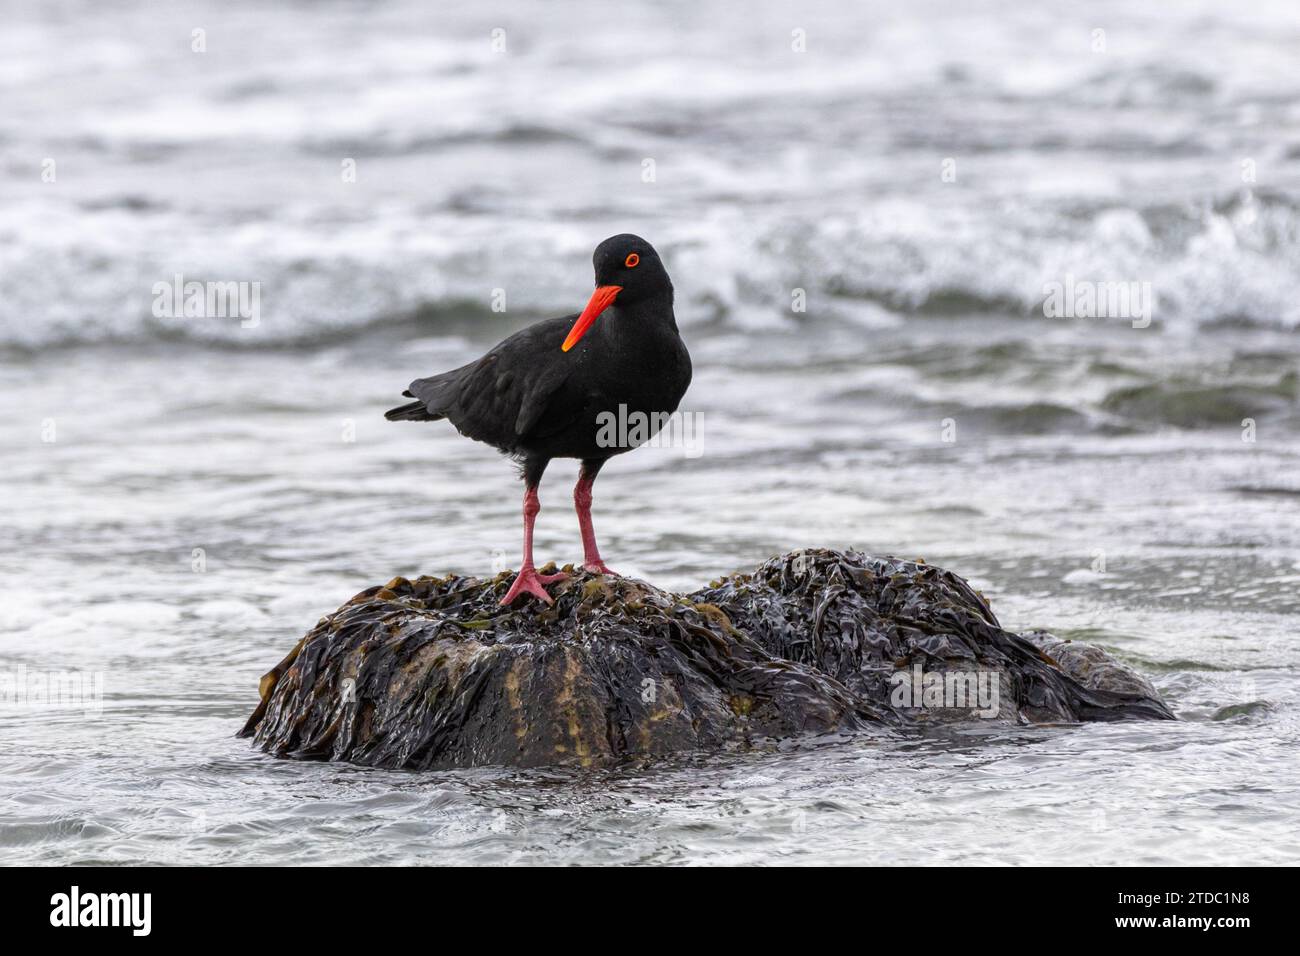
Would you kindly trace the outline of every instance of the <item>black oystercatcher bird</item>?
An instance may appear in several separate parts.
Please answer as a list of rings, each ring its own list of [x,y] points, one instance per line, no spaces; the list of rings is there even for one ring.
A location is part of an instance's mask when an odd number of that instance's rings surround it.
[[[502,603],[507,605],[526,592],[552,604],[544,586],[566,575],[538,575],[533,562],[532,533],[540,506],[537,489],[546,467],[556,456],[582,460],[574,497],[584,548],[584,568],[597,573],[611,573],[598,552],[590,512],[592,484],[606,460],[635,446],[609,441],[610,428],[601,428],[602,412],[616,416],[617,421],[646,421],[648,427],[639,437],[652,438],[666,415],[675,412],[692,376],[689,354],[678,332],[673,309],[673,287],[659,255],[646,240],[626,233],[605,240],[594,251],[595,290],[582,313],[541,321],[505,339],[479,360],[457,369],[412,382],[404,394],[417,400],[386,412],[386,418],[395,421],[432,421],[447,418],[463,435],[492,445],[519,462],[525,486],[523,564]]]

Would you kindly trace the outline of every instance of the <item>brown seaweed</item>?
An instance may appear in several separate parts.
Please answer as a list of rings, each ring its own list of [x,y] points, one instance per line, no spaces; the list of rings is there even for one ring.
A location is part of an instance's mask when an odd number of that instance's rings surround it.
[[[955,574],[926,564],[821,549],[794,552],[685,596],[672,594],[637,580],[577,573],[552,589],[555,605],[498,606],[511,576],[397,579],[362,592],[318,624],[263,682],[263,701],[241,732],[277,756],[347,761],[368,766],[423,769],[481,765],[607,764],[629,756],[740,749],[811,734],[870,731],[903,732],[928,722],[977,720],[974,707],[900,706],[891,691],[900,671],[991,673],[1001,694],[996,719],[1024,723],[1174,717],[1149,684],[1090,645],[1072,645],[1044,633],[1020,635],[1002,629],[986,602]]]

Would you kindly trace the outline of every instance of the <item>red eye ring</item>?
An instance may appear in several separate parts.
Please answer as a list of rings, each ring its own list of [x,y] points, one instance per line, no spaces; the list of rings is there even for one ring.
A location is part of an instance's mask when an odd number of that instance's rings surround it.
[[[630,253],[625,260],[625,266],[629,268],[634,268],[640,263],[640,256],[636,253]]]

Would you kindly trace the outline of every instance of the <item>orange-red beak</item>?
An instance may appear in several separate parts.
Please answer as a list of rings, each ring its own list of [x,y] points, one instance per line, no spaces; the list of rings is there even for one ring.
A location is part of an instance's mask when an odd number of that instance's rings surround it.
[[[610,306],[622,290],[621,286],[597,286],[583,311],[573,326],[562,346],[562,351],[567,352],[579,341],[600,314]]]

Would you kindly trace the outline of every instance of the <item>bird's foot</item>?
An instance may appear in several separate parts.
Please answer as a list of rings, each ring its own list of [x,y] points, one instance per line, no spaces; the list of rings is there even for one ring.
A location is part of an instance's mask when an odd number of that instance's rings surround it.
[[[583,568],[592,573],[604,575],[619,576],[617,572],[607,567],[601,560],[597,560],[584,562]]]
[[[564,573],[541,575],[532,567],[525,567],[520,570],[507,593],[499,604],[508,605],[521,595],[525,593],[533,595],[548,605],[553,605],[553,600],[545,590],[544,585],[568,578]]]

